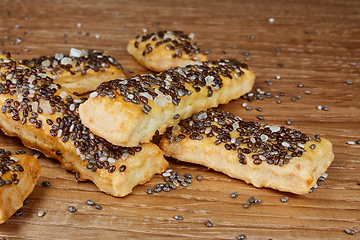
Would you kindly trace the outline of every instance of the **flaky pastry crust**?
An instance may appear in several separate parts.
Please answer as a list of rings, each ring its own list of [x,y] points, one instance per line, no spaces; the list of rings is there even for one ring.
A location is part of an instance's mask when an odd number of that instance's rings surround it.
[[[36,157],[20,154],[12,154],[5,150],[1,149],[0,150],[1,167],[0,188],[0,224],[5,222],[8,219],[22,207],[24,201],[32,192],[41,173],[41,168]],[[4,170],[4,166],[6,166],[7,171]]]
[[[195,65],[173,68],[156,75],[151,74],[145,75],[139,75],[129,79],[118,79],[101,84],[85,103],[80,105],[79,112],[82,122],[96,134],[105,138],[114,144],[125,146],[135,146],[141,142],[149,142],[157,131],[161,135],[168,126],[172,126],[196,112],[227,103],[250,91],[254,83],[255,75],[246,64],[233,60],[218,60],[216,61],[199,62]]]
[[[162,138],[159,145],[165,155],[182,161],[199,164],[223,173],[233,178],[240,179],[257,187],[265,187],[298,194],[308,193],[315,185],[319,177],[327,170],[334,158],[331,144],[327,139],[317,136],[311,138],[295,130],[274,126],[262,126],[258,123],[243,121],[229,113],[211,109],[194,115],[190,118],[182,121],[177,125],[168,129]]]
[[[127,51],[143,66],[155,72],[160,72],[174,67],[188,65],[198,61],[207,61],[208,59],[205,55],[201,53],[200,49],[196,47],[195,43],[193,41],[193,34],[188,35],[183,33],[182,31],[159,31],[161,32],[156,32],[137,37],[130,40],[127,47]]]
[[[118,78],[126,78],[122,67],[117,60],[110,56],[104,50],[80,50],[72,48],[69,54],[57,54],[54,56],[49,57],[45,56],[28,60],[21,60],[19,63],[29,67],[44,70],[54,81],[54,83],[59,84],[73,92],[81,94],[95,90],[96,87],[103,82]]]
[[[112,195],[121,197],[129,194],[136,185],[149,181],[153,176],[166,170],[168,163],[164,158],[160,149],[155,144],[149,143],[130,148],[116,146],[93,133],[81,123],[78,113],[78,106],[87,99],[78,97],[72,94],[65,88],[53,83],[52,79],[38,69],[30,69],[7,57],[0,57],[0,71],[1,75],[0,96],[0,103],[2,107],[2,113],[0,113],[0,126],[6,135],[19,137],[26,147],[39,150],[47,156],[58,160],[64,168],[76,173],[76,178],[81,181],[90,180],[102,191]]]

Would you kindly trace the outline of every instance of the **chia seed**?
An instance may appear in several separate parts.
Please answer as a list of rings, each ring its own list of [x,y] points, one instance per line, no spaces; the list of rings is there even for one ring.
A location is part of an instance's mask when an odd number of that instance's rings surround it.
[[[78,210],[73,206],[69,206],[68,209],[68,211],[72,212],[76,212]]]
[[[286,124],[291,125],[292,124],[292,120],[290,119],[286,121]]]
[[[50,182],[47,181],[43,181],[42,184],[42,186],[46,187],[50,186]]]
[[[237,236],[237,240],[243,240],[247,238],[246,235],[242,234]]]
[[[283,197],[279,200],[284,203],[288,201],[290,199],[286,196]]]
[[[232,192],[234,193],[231,193],[230,197],[232,198],[236,198],[238,195],[238,193],[236,192]]]
[[[95,208],[98,210],[101,210],[102,208],[102,206],[98,204],[95,204]]]
[[[86,204],[90,206],[94,206],[95,204],[95,202],[91,200],[87,200],[86,203]]]
[[[154,192],[150,189],[146,189],[146,193],[148,194],[152,194]]]
[[[173,217],[177,220],[183,220],[183,217],[180,215],[176,215]]]
[[[256,204],[258,204],[262,202],[262,199],[257,199],[253,202]]]
[[[255,196],[254,198],[253,196],[249,198],[249,203],[254,203],[255,201]]]
[[[310,147],[311,149],[315,149],[316,147],[316,145],[315,144],[311,144]]]
[[[263,115],[259,115],[256,117],[260,120],[263,120],[264,119]]]
[[[23,215],[23,211],[19,211],[15,213],[14,216],[19,216]]]
[[[207,220],[203,223],[208,227],[212,227],[213,225],[213,223],[209,220]]]
[[[190,179],[192,178],[192,175],[188,173],[186,173],[185,172],[184,177]]]
[[[198,175],[197,176],[197,180],[199,181],[203,180],[203,176],[200,174]],[[359,139],[359,141],[360,141],[360,140]]]
[[[352,229],[347,229],[343,230],[346,231],[344,232],[350,235],[355,235],[355,231]]]

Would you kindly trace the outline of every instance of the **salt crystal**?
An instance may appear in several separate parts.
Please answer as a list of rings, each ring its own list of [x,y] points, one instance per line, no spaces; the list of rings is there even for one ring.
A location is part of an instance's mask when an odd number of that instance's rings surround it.
[[[269,18],[269,22],[272,23],[276,20],[273,18]]]
[[[42,61],[41,65],[44,67],[49,67],[50,65],[50,60],[45,60],[43,61]]]
[[[72,57],[81,57],[82,55],[82,51],[74,48],[71,48],[69,56]]]
[[[212,86],[214,83],[214,77],[212,76],[207,76],[206,78],[205,76],[206,86]]]
[[[270,130],[273,132],[277,132],[280,131],[281,128],[277,126],[270,126]]]
[[[191,33],[188,35],[189,39],[193,40],[195,35],[194,33]]]

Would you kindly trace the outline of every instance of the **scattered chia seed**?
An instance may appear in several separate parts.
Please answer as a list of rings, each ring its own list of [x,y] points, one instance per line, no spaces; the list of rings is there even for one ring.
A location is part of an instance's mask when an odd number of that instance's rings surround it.
[[[247,238],[246,235],[242,234],[237,236],[237,240],[243,240]]]
[[[282,100],[278,99],[280,100],[277,100],[278,105],[279,104],[282,103]]]
[[[198,175],[197,176],[197,180],[199,181],[203,180],[203,176],[200,174]],[[359,141],[360,141],[360,140],[359,139]]]
[[[286,124],[291,125],[292,124],[292,120],[290,119],[286,121]]]
[[[19,211],[15,213],[14,216],[19,216],[23,215],[23,211]]]
[[[286,196],[283,197],[279,200],[284,203],[288,201],[290,199]]]
[[[264,111],[261,109],[263,108],[258,107],[255,109],[260,112]]]
[[[23,203],[23,205],[25,205],[29,203],[28,199],[25,199]]]
[[[192,175],[188,173],[186,173],[185,172],[184,177],[190,179],[192,178]]]
[[[309,94],[312,93],[308,90],[305,90],[304,92],[305,94]]]
[[[72,212],[76,212],[78,210],[73,206],[69,206],[68,209],[68,211]]]
[[[324,106],[323,105],[322,110],[327,111],[328,111],[328,108]]]
[[[211,50],[207,49],[209,50],[205,50],[204,53],[206,55],[210,54],[211,52]]]
[[[134,73],[135,71],[131,69],[127,70],[130,72],[128,73]]]
[[[247,209],[250,205],[249,201],[248,203],[247,201],[245,204],[244,202],[243,208]]]
[[[264,119],[263,115],[259,115],[256,117],[260,120],[263,120]]]
[[[67,44],[67,41],[65,40],[62,41],[63,44]]]
[[[95,202],[91,200],[87,200],[86,203],[86,204],[90,206],[94,206],[95,204]]]
[[[298,87],[301,88],[303,87],[303,84],[298,84]]]
[[[249,203],[254,203],[255,201],[255,196],[254,198],[253,196],[249,198]]]
[[[238,195],[238,193],[236,192],[234,192],[230,194],[231,199],[232,198],[236,198]]]
[[[280,92],[279,94],[280,96],[284,96],[286,94],[284,92]]]
[[[356,66],[356,62],[350,62],[349,64],[352,66]]]
[[[101,210],[102,208],[102,206],[98,204],[95,204],[95,208],[98,210]]]
[[[148,194],[152,194],[154,192],[150,189],[146,189],[146,193]]]
[[[346,231],[344,232],[350,235],[354,235],[355,233],[356,232],[352,229],[347,229],[343,230]]]
[[[41,210],[40,210],[37,215],[40,217],[43,217],[45,215],[45,211]]]
[[[213,223],[209,220],[207,220],[203,223],[208,227],[212,227],[213,225]]]
[[[262,202],[262,199],[257,199],[253,202],[256,204],[258,204]]]
[[[311,149],[315,149],[316,147],[316,145],[315,144],[311,144],[310,147]]]
[[[231,46],[231,49],[237,49],[237,46]]]
[[[348,85],[352,85],[354,83],[351,81],[347,81],[346,84]]]
[[[359,144],[360,144],[360,140],[357,140],[356,143]]]
[[[282,63],[278,63],[279,68],[280,67],[284,67],[284,64]]]
[[[252,110],[252,107],[248,106],[244,109],[248,110]]]
[[[42,186],[46,187],[50,186],[50,182],[47,181],[43,181],[42,184]]]
[[[180,215],[176,215],[173,217],[177,220],[183,220],[183,217]]]

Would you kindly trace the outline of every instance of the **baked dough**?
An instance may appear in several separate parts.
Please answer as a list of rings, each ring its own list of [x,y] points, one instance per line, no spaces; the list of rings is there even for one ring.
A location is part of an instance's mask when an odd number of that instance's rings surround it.
[[[203,165],[225,174],[233,178],[240,179],[257,187],[266,187],[297,194],[308,193],[311,188],[315,186],[319,177],[324,174],[334,158],[331,142],[317,135],[312,138],[298,131],[283,127],[263,125],[256,122],[245,122],[229,113],[218,110],[210,109],[206,111],[202,111],[168,129],[162,138],[159,145],[165,155],[182,161]]]
[[[140,64],[149,69],[156,72],[160,72],[175,67],[191,64],[196,61],[207,61],[208,59],[200,50],[193,41],[194,34],[186,34],[181,31],[160,31],[134,38],[129,41],[127,50]]]
[[[102,82],[117,78],[126,78],[122,67],[117,60],[110,56],[102,50],[79,50],[71,47],[70,54],[56,54],[50,57],[44,56],[27,60],[22,60],[18,62],[21,64],[33,68],[41,69],[47,73],[54,81],[55,84],[59,84],[73,92],[81,94],[92,91]]]
[[[130,193],[134,186],[147,182],[156,174],[166,170],[168,163],[164,158],[161,151],[157,145],[149,143],[130,148],[116,146],[97,136],[82,124],[78,115],[78,105],[87,100],[72,94],[65,88],[53,83],[52,79],[38,69],[34,68],[30,69],[19,64],[7,56],[0,58],[0,102],[2,112],[0,114],[0,127],[7,135],[19,137],[26,147],[39,150],[48,157],[59,160],[65,169],[75,172],[78,180],[92,180],[100,190],[115,196],[124,196]]]
[[[149,142],[157,131],[161,135],[168,126],[172,126],[196,112],[227,103],[250,91],[254,83],[255,76],[246,64],[233,60],[218,60],[214,61],[199,62],[195,65],[173,68],[158,74],[139,75],[129,79],[118,79],[102,83],[84,104],[80,104],[79,113],[83,124],[88,127],[96,134],[105,138],[114,144],[122,146],[135,146],[142,142]]]
[[[22,207],[24,201],[32,192],[41,173],[41,168],[36,157],[16,153],[12,153],[8,150],[0,149],[0,196],[0,224],[3,223],[13,215],[17,211]]]

